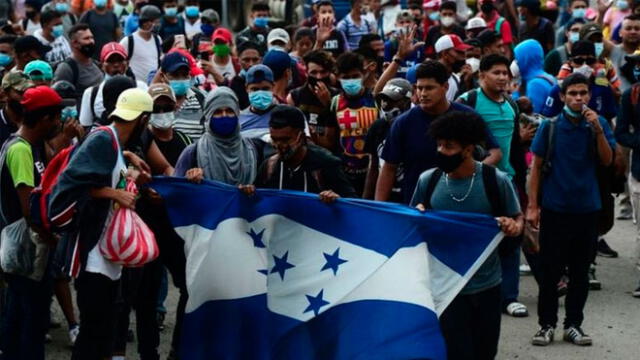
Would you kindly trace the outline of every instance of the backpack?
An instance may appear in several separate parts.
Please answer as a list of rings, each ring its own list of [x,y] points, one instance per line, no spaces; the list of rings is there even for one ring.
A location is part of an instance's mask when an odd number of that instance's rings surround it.
[[[72,74],[72,79],[71,83],[77,88],[78,87],[79,73],[79,67],[77,61],[75,60],[71,57],[69,57],[62,62],[65,63],[71,68]],[[100,68],[99,63],[94,59],[92,59],[92,62],[99,68]],[[83,94],[79,94],[80,97]]]
[[[51,217],[49,213],[49,199],[54,188],[58,181],[60,174],[66,169],[73,154],[80,145],[80,143],[70,146],[57,153],[48,164],[41,178],[40,185],[31,192],[29,200],[30,214],[31,222],[49,232],[60,230],[71,223],[75,214],[75,209],[71,207],[66,211]],[[117,139],[113,136],[112,132],[105,127],[99,127],[93,131],[105,131],[110,134],[114,149],[118,149]]]
[[[160,68],[161,63],[160,59],[162,54],[162,49],[160,39],[158,35],[154,34],[152,34],[156,47],[157,52],[157,56],[158,68]],[[128,47],[127,52],[127,61],[130,61],[132,57],[134,49],[134,39],[133,35],[128,35],[130,36],[127,36],[128,41],[127,42]]]

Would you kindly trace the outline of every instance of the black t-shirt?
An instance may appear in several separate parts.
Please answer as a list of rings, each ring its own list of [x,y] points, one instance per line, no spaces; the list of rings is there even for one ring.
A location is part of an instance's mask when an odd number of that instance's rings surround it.
[[[336,58],[345,52],[346,46],[346,41],[344,36],[339,30],[335,29],[331,33],[328,39],[324,42],[323,46],[323,50],[324,50],[332,54]],[[354,48],[350,50],[355,50]]]
[[[526,23],[522,22],[519,29],[519,35],[520,41],[531,39],[537,40],[541,45],[543,49],[545,55],[552,50],[555,43],[555,33],[553,25],[549,20],[540,16],[538,24],[535,28],[531,29],[527,29]]]
[[[247,91],[246,90],[246,86],[244,77],[237,75],[231,79],[229,86],[237,96],[240,109],[246,109],[250,104]]]
[[[364,151],[379,159],[379,168],[381,169],[384,162],[381,158],[386,139],[390,131],[391,126],[391,122],[384,119],[378,119],[373,123],[368,132],[365,140]],[[402,164],[398,164],[395,183],[392,189],[389,200],[390,202],[403,203],[402,190],[402,182],[404,175]]]
[[[291,91],[291,95],[295,106],[301,110],[304,114],[313,140],[316,144],[323,147],[332,152],[336,151],[334,142],[338,135],[337,130],[338,125],[336,120],[335,113],[330,112],[330,106],[323,105],[314,93],[313,93],[306,84]],[[332,98],[340,92],[336,89],[329,86],[329,91]]]
[[[184,134],[174,129],[174,134],[171,140],[167,141],[163,141],[155,137],[155,141],[158,147],[161,152],[165,157],[171,166],[175,167],[178,159],[183,150],[191,143],[191,139]]]

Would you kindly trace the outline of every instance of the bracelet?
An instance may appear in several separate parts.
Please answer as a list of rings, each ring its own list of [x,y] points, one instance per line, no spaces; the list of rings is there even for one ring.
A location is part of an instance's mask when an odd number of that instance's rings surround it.
[[[397,57],[393,57],[392,61],[397,64],[400,65],[401,65],[402,61],[403,60]]]

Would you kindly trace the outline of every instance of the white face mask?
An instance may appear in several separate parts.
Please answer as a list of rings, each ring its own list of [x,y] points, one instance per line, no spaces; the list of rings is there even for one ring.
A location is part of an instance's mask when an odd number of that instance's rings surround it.
[[[469,64],[471,67],[473,73],[477,72],[479,70],[480,60],[481,59],[475,58],[467,58],[466,60],[466,64]]]
[[[441,17],[440,20],[441,25],[445,27],[449,27],[455,23],[455,21],[454,17],[447,16],[445,17]]]
[[[516,60],[513,60],[510,66],[510,70],[513,77],[514,78],[519,78],[520,76],[520,70]]]
[[[573,71],[574,73],[578,73],[583,75],[588,78],[590,78],[593,72],[594,71],[592,67],[586,64],[584,64],[577,68],[574,68]]]
[[[175,116],[174,112],[169,112],[165,113],[151,113],[149,122],[152,126],[158,129],[165,130],[171,128],[174,122]]]

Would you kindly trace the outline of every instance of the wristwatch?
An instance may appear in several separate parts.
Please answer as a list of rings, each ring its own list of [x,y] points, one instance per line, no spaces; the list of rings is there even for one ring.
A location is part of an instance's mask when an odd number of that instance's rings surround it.
[[[392,61],[399,65],[401,65],[402,61],[403,60],[398,57],[394,56],[392,59]]]

